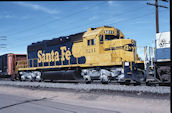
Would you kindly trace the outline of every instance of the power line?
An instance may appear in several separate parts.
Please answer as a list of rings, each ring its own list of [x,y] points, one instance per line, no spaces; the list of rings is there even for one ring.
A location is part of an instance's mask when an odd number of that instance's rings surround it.
[[[7,44],[0,44],[0,48],[6,48],[7,46]]]
[[[152,14],[154,12],[149,12],[151,13],[147,13],[143,15],[131,18],[122,20],[117,22],[112,23],[108,23],[108,25],[111,25],[123,22],[125,21],[126,22],[130,20],[133,20],[147,16]],[[83,25],[78,25],[80,26],[75,26],[75,28],[73,28],[71,29],[74,30],[76,28],[76,29],[81,28],[82,28],[87,27],[85,26],[83,27]],[[94,25],[96,26],[94,27],[98,26],[96,27],[103,25],[102,24],[102,22],[98,22],[101,23],[101,25],[99,24],[100,25],[96,25],[97,24],[98,23],[94,24],[90,25],[92,24],[87,24],[87,26],[94,26],[92,25]],[[65,31],[69,29],[70,28],[66,28],[66,29],[61,30],[64,31]],[[53,32],[52,36],[54,34]],[[23,40],[22,38],[21,40]],[[164,9],[164,11],[165,11],[165,10]]]
[[[6,48],[7,44],[6,43],[7,37],[5,36],[0,36],[0,47],[1,49]]]
[[[127,15],[127,14],[132,14],[132,13],[135,13],[134,11],[135,11],[135,9],[134,10],[132,9],[132,10],[128,10],[128,12],[131,12],[131,13],[124,13],[124,14],[115,15],[116,17],[120,17],[120,16]],[[36,34],[39,34],[35,36],[41,35],[41,33],[46,31],[42,31],[38,33],[35,33],[30,35],[26,37],[31,37],[31,36],[34,36]],[[62,30],[60,30],[60,32],[65,31],[69,29],[69,27],[66,28]],[[70,22],[69,24],[70,24],[71,27],[71,24],[75,24],[74,22]],[[87,22],[86,25],[90,25],[89,23],[91,22]],[[140,7],[139,9],[145,8],[145,7]],[[50,35],[56,34],[57,32],[56,33],[52,33]],[[77,27],[83,26],[83,25],[79,25],[79,26],[77,26]],[[109,19],[108,21],[113,19]],[[106,22],[107,20],[105,20]],[[21,39],[22,41],[23,39]],[[101,22],[102,23],[102,21]],[[75,26],[76,27],[76,26]],[[59,31],[58,32],[59,32]]]
[[[139,16],[127,19],[116,22],[112,23],[105,24],[108,25],[112,25],[117,24],[122,22],[126,22],[130,20],[133,20],[141,18],[152,14],[154,12],[150,12],[152,13],[149,13]],[[102,26],[102,23],[98,25],[94,24],[95,27]],[[92,24],[92,26],[93,26],[93,25]]]
[[[13,28],[9,29],[8,29],[2,32],[7,32],[12,31],[15,29]],[[54,10],[57,8],[57,7],[53,8],[51,9]],[[33,22],[32,24],[34,24]],[[13,33],[15,33],[14,31]]]
[[[125,21],[127,21],[133,19],[131,20],[136,19],[149,15],[153,13],[152,11],[151,13],[150,13],[136,17],[128,19],[124,19],[124,20],[113,23],[109,23],[109,25],[111,25]],[[78,29],[78,28],[83,28],[87,26],[95,25],[95,27],[97,23],[95,24],[90,24],[86,23],[87,25],[83,27],[83,25],[81,25],[77,26],[77,27],[77,29],[75,25],[75,28],[72,28],[72,30]],[[63,31],[70,29],[69,28],[68,26],[66,29],[60,30]],[[122,15],[120,16],[122,16],[126,14],[128,14],[130,13],[126,13]],[[102,24],[102,20],[100,23]],[[24,40],[26,39],[22,39],[20,40]],[[55,34],[54,32],[52,35]],[[117,14],[116,16],[118,16]],[[132,13],[133,13],[133,12],[132,11]],[[137,12],[136,11],[136,13],[137,13]],[[80,27],[80,26],[81,26],[82,27]],[[40,33],[39,32],[39,34],[40,34]]]
[[[46,32],[44,31],[40,31],[42,32],[38,32],[30,35],[26,35],[30,37],[31,36],[38,35],[36,34],[41,35],[39,34]],[[69,23],[70,25],[74,23],[75,22],[73,22],[70,20],[72,22]],[[23,32],[19,33],[19,35],[23,34],[21,33]],[[71,18],[67,18],[69,19]],[[18,38],[20,38],[19,36]],[[90,6],[90,8],[91,8],[91,7]],[[93,8],[92,7],[92,9],[93,9]],[[88,12],[88,9],[87,10]],[[74,15],[73,14],[73,16],[74,16]],[[64,20],[64,19],[63,18],[63,20]],[[47,29],[46,30],[47,32]]]
[[[124,21],[127,22],[128,21],[131,20],[131,19],[134,20],[134,19],[142,18],[142,17],[148,16],[148,15],[151,15],[153,12],[150,13],[147,13],[148,14],[142,15],[137,17],[129,18],[129,19],[122,20],[114,23],[110,23],[108,25],[112,25],[118,23],[124,22]],[[81,28],[82,27],[83,28],[83,25],[75,26],[76,29]],[[96,25],[98,23],[94,24],[95,26],[97,26],[97,27],[101,25]],[[70,28],[67,28],[67,29],[63,29],[64,32],[65,31]],[[91,26],[91,24],[87,24],[87,26]],[[74,30],[74,28],[71,29]],[[100,22],[102,24],[102,22]],[[80,26],[82,26],[80,27]],[[93,25],[92,25],[93,26]],[[84,26],[85,27],[85,26]]]
[[[46,25],[53,24],[53,22],[55,22],[66,19],[69,17],[73,16],[87,10],[93,7],[94,6],[95,6],[95,4],[93,5],[89,6],[91,7],[85,8],[83,9],[73,13],[69,15],[64,16],[63,18],[59,18],[51,20],[42,24],[28,28],[20,31],[18,31],[7,35],[12,35],[17,34],[23,32],[21,33],[28,31],[29,29],[29,31],[33,30],[37,28],[39,28]],[[98,5],[97,3],[96,5]]]
[[[21,34],[26,31],[24,29],[23,31],[19,31],[15,32],[16,35],[17,34]],[[91,8],[95,8],[91,6],[92,7],[89,7],[85,9],[82,10],[87,10]],[[35,28],[31,27],[33,28],[28,28],[31,29],[33,30]],[[73,16],[75,14],[70,14]],[[12,33],[9,35],[14,34],[14,33],[13,33]],[[52,24],[52,22],[49,23]],[[98,5],[97,3],[96,6]],[[83,11],[78,11],[81,12]],[[26,30],[29,31],[31,30]],[[78,13],[77,11],[76,13]],[[58,20],[60,20],[59,18]],[[47,24],[46,22],[45,24]],[[37,27],[36,25],[35,27]],[[94,6],[94,5],[93,4],[93,6]],[[65,19],[66,19],[66,18],[65,17]],[[56,19],[55,18],[55,20],[56,20]],[[63,20],[64,20],[64,19],[63,18]]]
[[[5,41],[7,40],[7,37],[5,36],[0,36],[0,40]]]

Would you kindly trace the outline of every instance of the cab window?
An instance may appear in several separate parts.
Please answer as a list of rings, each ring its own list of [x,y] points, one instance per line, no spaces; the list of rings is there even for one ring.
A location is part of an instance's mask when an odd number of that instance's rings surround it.
[[[90,46],[90,40],[87,40],[87,45]]]
[[[103,35],[99,35],[99,40],[101,45],[103,42]]]
[[[124,39],[123,35],[122,37],[121,35],[120,39]]]
[[[87,40],[87,45],[90,46],[91,45],[95,45],[95,39],[89,39],[91,40]]]
[[[91,39],[91,45],[95,45],[95,39]]]
[[[113,35],[105,35],[105,40],[108,40],[119,39],[119,38],[118,34],[117,36]]]

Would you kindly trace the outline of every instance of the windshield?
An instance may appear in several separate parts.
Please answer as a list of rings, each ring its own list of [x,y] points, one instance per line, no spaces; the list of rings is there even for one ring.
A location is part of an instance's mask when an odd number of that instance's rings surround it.
[[[114,35],[105,35],[105,40],[109,40],[118,39],[120,38]]]

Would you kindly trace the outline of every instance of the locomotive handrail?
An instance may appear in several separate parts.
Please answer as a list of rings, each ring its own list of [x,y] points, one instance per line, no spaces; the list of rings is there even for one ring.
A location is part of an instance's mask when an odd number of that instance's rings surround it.
[[[25,67],[23,68],[34,67],[35,65],[34,64],[35,59],[37,63],[36,67],[37,66],[38,67],[44,67],[44,63],[48,63],[48,66],[52,66],[49,64],[52,62],[42,62],[42,66],[40,66],[38,62],[38,58],[34,58],[32,59],[24,60],[26,63],[23,64],[23,66],[21,66],[21,63],[19,67]],[[78,63],[78,56],[76,59],[76,64],[71,64],[70,60],[68,60],[68,65],[77,65]],[[61,65],[64,65],[63,61],[61,59],[60,63],[61,61]],[[57,66],[56,61],[54,61],[54,66]],[[60,55],[59,55],[60,57],[62,56]],[[29,65],[32,64],[32,66]]]

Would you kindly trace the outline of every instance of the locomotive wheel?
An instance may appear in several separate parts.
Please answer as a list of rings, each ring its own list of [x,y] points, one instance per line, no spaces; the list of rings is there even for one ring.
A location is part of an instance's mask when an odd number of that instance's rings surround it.
[[[120,85],[125,85],[125,82],[119,82]]]
[[[108,84],[110,82],[110,78],[108,77],[107,76],[107,80],[102,79],[101,82],[103,84]]]
[[[45,80],[42,78],[37,82],[43,82]]]
[[[91,81],[87,81],[84,83],[88,84],[91,84]]]
[[[146,84],[146,86],[156,86],[156,84],[150,81],[147,81]]]
[[[90,84],[94,81],[92,80],[91,80],[85,79],[85,83],[88,84]]]
[[[103,81],[100,83],[104,84],[108,84],[110,82],[105,81],[107,82]]]
[[[141,85],[141,83],[139,82],[137,82],[132,85],[136,86]]]
[[[131,80],[125,80],[125,85],[130,85]]]
[[[11,75],[11,81],[15,81],[16,79],[14,75]]]
[[[148,80],[146,83],[146,86],[150,86],[150,82]]]

